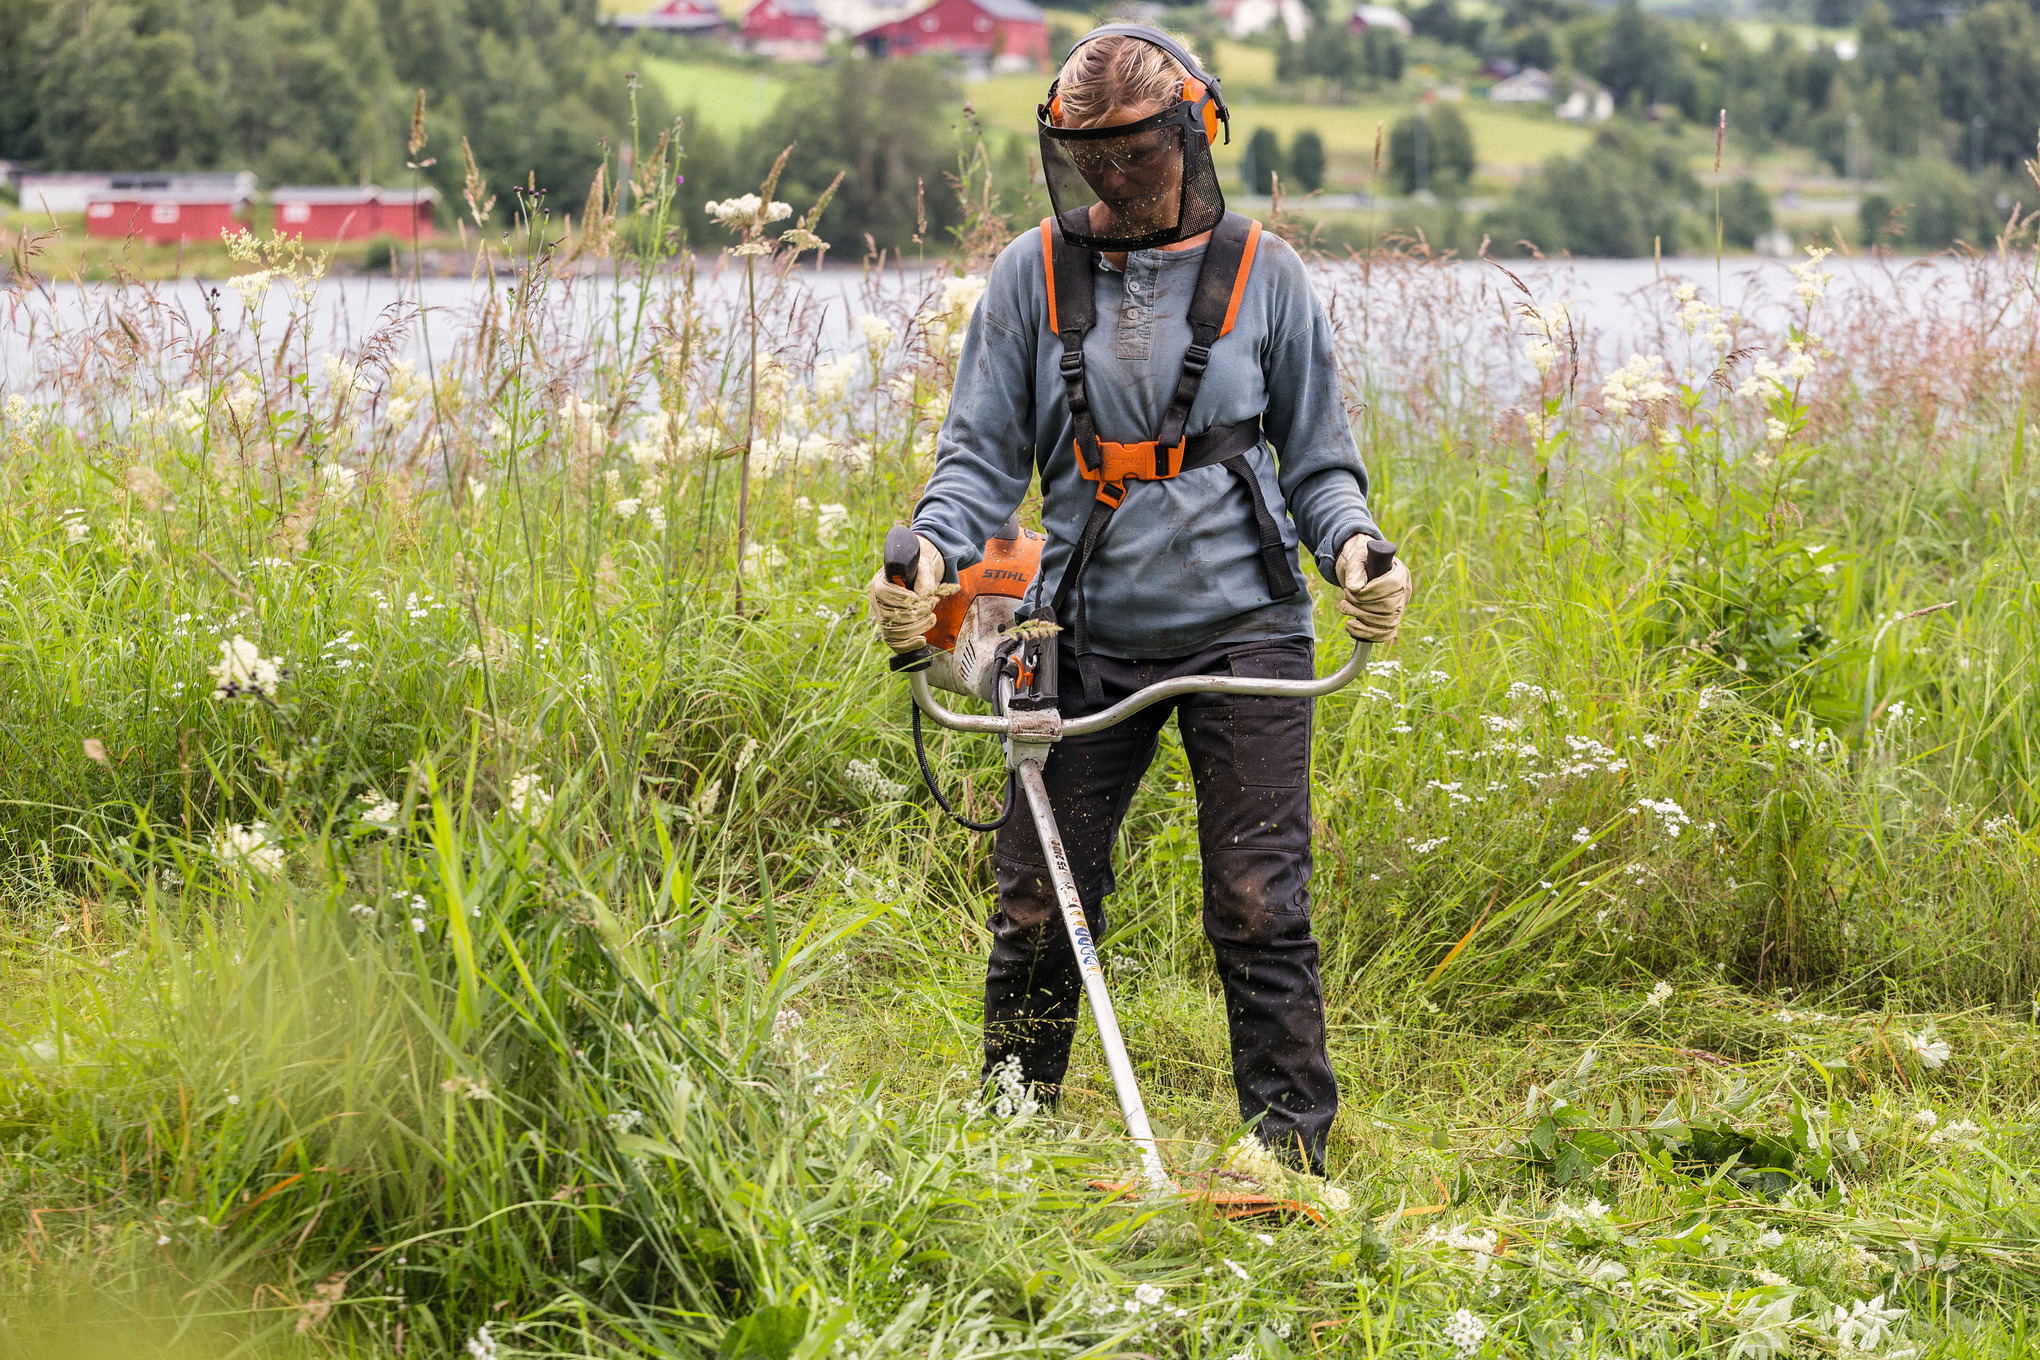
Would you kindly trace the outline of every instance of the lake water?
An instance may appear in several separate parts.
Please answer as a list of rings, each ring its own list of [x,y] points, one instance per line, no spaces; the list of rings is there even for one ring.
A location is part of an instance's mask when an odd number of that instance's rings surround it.
[[[1363,328],[1365,340],[1354,353],[1393,353],[1415,346],[1508,346],[1512,305],[1528,296],[1541,303],[1567,301],[1593,368],[1605,368],[1663,335],[1671,279],[1688,279],[1772,336],[1782,335],[1790,316],[1792,277],[1785,261],[1743,258],[1717,263],[1710,259],[1509,261],[1510,277],[1491,263],[1461,262],[1415,269],[1332,263],[1314,268],[1314,278],[1338,325]],[[251,312],[225,281],[185,281],[141,287],[55,284],[0,293],[0,392],[62,389],[64,365],[82,342],[117,344],[117,314],[150,318],[149,336],[177,349],[219,339],[278,343],[290,325],[290,299],[275,288]],[[426,278],[420,284],[379,275],[324,279],[309,310],[310,336],[291,335],[293,351],[356,353],[368,338],[380,334],[396,355],[423,362],[428,344],[442,362],[470,332],[488,289],[509,289],[510,281]],[[856,318],[876,305],[911,306],[937,284],[936,271],[916,266],[873,275],[856,266],[800,270],[786,282],[802,300],[796,330],[778,343],[823,359],[862,348]],[[1947,256],[1908,262],[1832,256],[1823,266],[1837,276],[1831,299],[1904,310],[1938,304],[1973,305],[1971,272]],[[638,285],[585,276],[555,291],[566,327],[597,328],[638,301]],[[712,307],[740,301],[742,273],[706,259],[697,285]],[[663,277],[652,285],[655,292],[675,285]]]

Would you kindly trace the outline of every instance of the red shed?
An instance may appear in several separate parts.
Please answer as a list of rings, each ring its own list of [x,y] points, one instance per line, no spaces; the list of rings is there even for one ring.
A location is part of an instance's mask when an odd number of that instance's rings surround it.
[[[279,235],[295,235],[314,241],[345,241],[385,235],[408,239],[412,235],[414,217],[419,238],[432,235],[431,211],[437,192],[428,188],[415,191],[375,187],[285,186],[271,191],[274,231]]]
[[[905,17],[876,26],[859,35],[859,42],[874,56],[910,56],[933,52],[948,52],[1001,72],[1041,70],[1050,56],[1048,35],[1044,12],[1028,0],[936,0],[933,4]]]
[[[424,239],[433,235],[433,205],[438,199],[438,193],[429,187],[415,190],[382,188],[378,190],[379,204],[379,228],[382,233],[405,239],[411,238],[414,231],[417,238]]]
[[[135,191],[110,191],[93,195],[86,206],[87,234],[102,237],[136,237],[148,243],[174,243],[197,240],[217,240],[223,230],[237,226],[236,213],[240,201],[230,194]]]
[[[752,51],[786,60],[817,60],[826,54],[827,36],[823,19],[813,0],[757,0],[744,12],[741,22],[741,41]]]

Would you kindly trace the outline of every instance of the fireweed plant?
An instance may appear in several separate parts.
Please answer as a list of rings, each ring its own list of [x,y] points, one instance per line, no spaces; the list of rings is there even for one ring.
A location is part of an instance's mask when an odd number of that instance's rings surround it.
[[[671,212],[685,144],[671,129],[599,180],[571,235],[527,192],[504,231],[468,158],[476,288],[456,347],[421,365],[412,297],[357,340],[320,350],[318,259],[276,242],[236,242],[244,271],[194,310],[142,285],[96,290],[82,321],[22,292],[0,301],[37,344],[0,403],[0,890],[7,906],[0,1105],[5,1346],[25,1354],[584,1356],[2020,1355],[2029,1348],[2040,1277],[2036,605],[2040,489],[2017,457],[2036,319],[2028,239],[1851,283],[1815,254],[1796,268],[1794,316],[1775,334],[1673,273],[1635,298],[1614,363],[1560,268],[1518,278],[1392,240],[1363,260],[1315,260],[1381,512],[1420,576],[1403,641],[1318,712],[1315,909],[1342,1105],[1328,1186],[1288,1181],[1241,1136],[1204,941],[1189,773],[1171,736],[1129,819],[1108,964],[1155,1117],[1183,1170],[1226,1163],[1324,1207],[1326,1224],[1238,1223],[1100,1199],[1088,1181],[1123,1162],[1115,1108],[1087,1027],[1060,1107],[976,1074],[976,993],[991,884],[983,846],[930,811],[904,738],[904,698],[859,610],[878,542],[924,480],[1003,201],[976,180],[953,254],[808,273],[826,200],[776,238],[771,183],[690,223]],[[992,747],[937,739],[932,756],[981,814],[999,794]]]

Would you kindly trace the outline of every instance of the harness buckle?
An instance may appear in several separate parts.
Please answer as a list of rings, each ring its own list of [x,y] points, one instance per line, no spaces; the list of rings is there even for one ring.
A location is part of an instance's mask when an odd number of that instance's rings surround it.
[[[1210,345],[1193,342],[1186,351],[1183,363],[1184,371],[1200,374],[1207,368],[1211,353]]]
[[[1106,481],[1101,478],[1096,495],[1097,500],[1116,510],[1123,501],[1126,489],[1123,481]]]
[[[1081,350],[1066,348],[1059,360],[1059,370],[1065,381],[1074,381],[1083,375],[1085,367],[1084,357]]]

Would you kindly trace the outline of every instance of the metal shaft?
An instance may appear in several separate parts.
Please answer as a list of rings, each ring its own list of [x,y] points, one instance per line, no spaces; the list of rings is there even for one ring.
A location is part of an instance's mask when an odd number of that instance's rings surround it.
[[[1107,988],[1104,975],[1037,761],[1028,758],[1019,765],[1018,778],[1027,799],[1103,1050],[1121,1110],[1130,1134],[1140,1154],[1142,1178],[1151,1196],[1173,1195],[1178,1190],[1162,1162]]]

